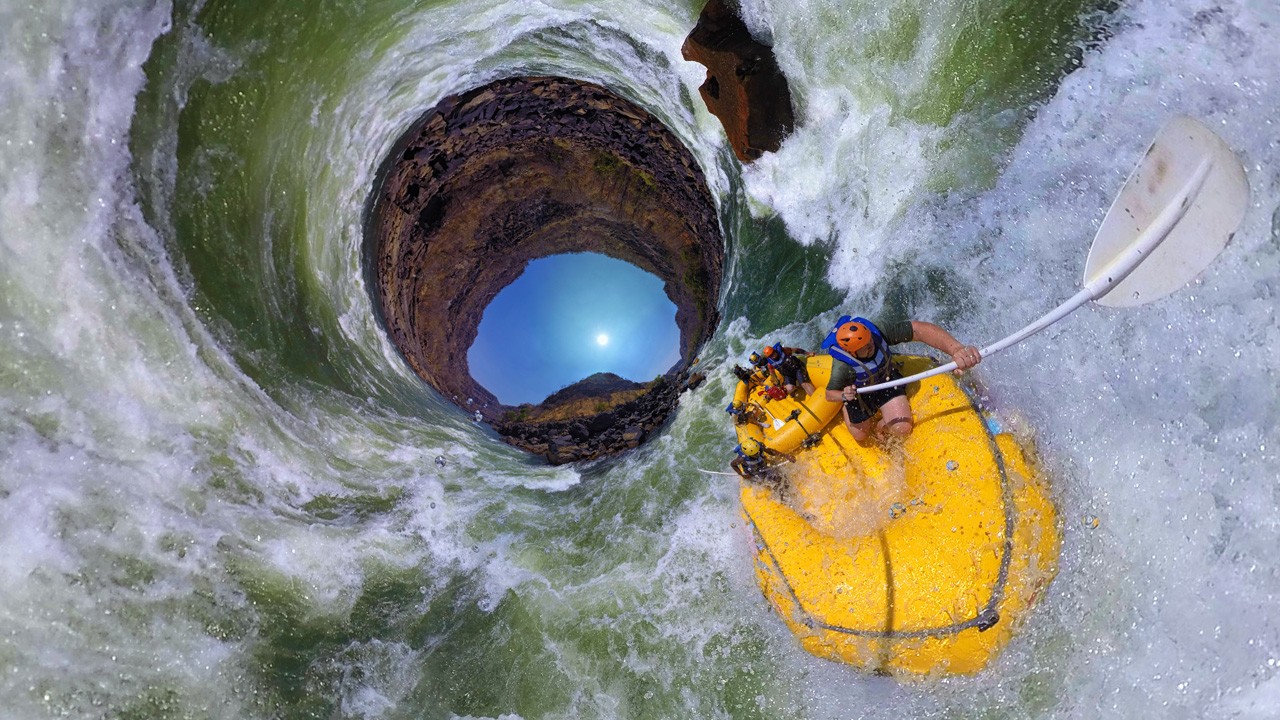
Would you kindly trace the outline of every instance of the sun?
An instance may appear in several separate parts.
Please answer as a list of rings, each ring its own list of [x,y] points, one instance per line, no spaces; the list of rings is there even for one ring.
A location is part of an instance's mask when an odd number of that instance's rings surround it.
[[[596,336],[596,344],[602,347],[607,346],[610,340],[609,335],[602,333]]]

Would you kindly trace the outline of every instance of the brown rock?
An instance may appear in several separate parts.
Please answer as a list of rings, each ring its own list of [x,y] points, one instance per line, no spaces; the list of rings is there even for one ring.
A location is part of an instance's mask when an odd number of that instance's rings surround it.
[[[443,100],[403,136],[382,167],[371,201],[364,254],[375,281],[380,318],[391,339],[414,371],[444,396],[470,413],[478,411],[510,444],[544,454],[555,464],[624,451],[624,444],[612,445],[594,430],[644,422],[659,426],[677,404],[669,383],[617,408],[601,423],[587,421],[595,412],[582,414],[576,424],[502,422],[505,415],[521,416],[520,409],[503,406],[471,377],[466,356],[486,306],[535,259],[561,253],[593,251],[627,261],[663,279],[667,295],[676,306],[683,367],[715,330],[724,250],[717,211],[698,164],[672,133],[647,111],[597,85],[565,78],[510,78]]]
[[[704,8],[694,29],[687,37],[682,47],[682,54],[685,59],[703,64],[708,70],[706,80],[700,88],[700,93],[709,111],[721,121],[731,146],[741,163],[749,163],[766,152],[775,152],[794,127],[794,114],[788,82],[778,67],[771,48],[756,41],[735,10],[721,0],[710,0]]]
[[[637,447],[650,437],[669,420],[671,413],[678,404],[680,392],[688,386],[688,370],[683,370],[666,381],[654,383],[650,390],[637,398],[592,418],[545,421],[511,420],[505,419],[494,421],[493,426],[507,443],[546,458],[552,465],[608,457]]]
[[[622,440],[627,443],[632,447],[637,446],[645,434],[644,428],[639,426],[631,426],[626,429],[622,435]]]

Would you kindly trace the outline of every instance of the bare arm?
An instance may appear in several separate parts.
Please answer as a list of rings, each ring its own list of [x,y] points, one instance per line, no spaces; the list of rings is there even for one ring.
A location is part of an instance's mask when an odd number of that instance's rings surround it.
[[[783,458],[789,462],[795,462],[795,458],[793,455],[765,447],[765,453],[772,456]]]
[[[913,339],[926,344],[950,356],[957,366],[958,370],[967,370],[980,362],[981,358],[980,352],[976,347],[965,345],[959,341],[944,329],[932,323],[912,320],[911,324],[913,333]]]

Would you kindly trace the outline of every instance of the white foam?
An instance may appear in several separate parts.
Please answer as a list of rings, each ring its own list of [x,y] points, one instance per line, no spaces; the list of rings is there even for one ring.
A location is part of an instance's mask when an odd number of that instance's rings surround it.
[[[602,469],[534,469],[479,437],[467,419],[426,399],[373,320],[360,269],[360,215],[377,158],[405,126],[442,96],[519,69],[609,80],[614,66],[645,67],[623,84],[688,140],[721,198],[737,199],[721,127],[695,99],[705,69],[678,56],[692,10],[629,2],[504,4],[398,16],[391,48],[351,63],[358,88],[332,101],[321,92],[304,105],[288,171],[309,178],[301,291],[322,326],[360,356],[371,403],[308,384],[259,388],[201,324],[164,252],[169,210],[154,207],[161,228],[145,228],[129,181],[128,139],[146,51],[169,24],[168,7],[34,6],[0,31],[0,127],[0,371],[0,654],[18,671],[0,680],[13,718],[82,713],[98,700],[124,712],[140,686],[171,688],[194,707],[249,703],[242,673],[254,640],[220,640],[216,622],[256,617],[239,589],[245,577],[295,583],[304,610],[341,615],[361,592],[372,567],[422,568],[424,603],[453,577],[476,582],[481,612],[496,612],[512,593],[535,616],[560,672],[578,685],[573,709],[626,715],[632,686],[602,679],[600,653],[570,639],[583,622],[596,622],[620,665],[696,715],[724,711],[722,679],[757,672],[761,713],[881,717],[1014,713],[1264,717],[1274,709],[1280,627],[1269,615],[1280,589],[1274,483],[1277,448],[1276,210],[1280,147],[1271,115],[1280,103],[1273,3],[1134,2],[1124,7],[1113,38],[1088,56],[1029,125],[993,185],[940,198],[931,193],[938,129],[899,119],[883,108],[902,94],[925,92],[914,73],[855,65],[860,42],[894,21],[895,5],[746,2],[749,23],[775,41],[803,120],[781,150],[746,169],[744,196],[756,214],[780,213],[799,243],[834,245],[829,277],[855,305],[878,303],[883,269],[903,260],[946,271],[952,293],[922,293],[912,313],[949,316],[958,336],[994,340],[1073,293],[1093,229],[1154,131],[1174,111],[1205,118],[1245,159],[1255,200],[1235,242],[1193,288],[1132,312],[1090,308],[978,370],[994,402],[1034,427],[1064,520],[1063,567],[1045,602],[989,673],[906,688],[807,656],[758,596],[749,539],[737,516],[736,482],[695,471],[725,468],[733,442],[723,410],[735,382],[727,366],[767,340],[812,347],[832,317],[801,318],[773,332],[733,318],[703,356],[709,378],[651,444]],[[394,638],[375,638],[330,657],[341,713],[368,718],[392,714],[420,681],[416,651]],[[590,556],[591,577],[548,562],[531,539],[547,537],[546,506],[569,507],[576,492],[594,502],[639,502],[618,511],[609,544]],[[246,58],[185,27],[175,100],[180,107],[195,77],[224,81]],[[928,68],[948,5],[923,12],[924,40],[905,69]],[[591,51],[555,59],[551,28],[577,24]],[[399,497],[335,519],[306,508],[321,496],[354,502]],[[560,517],[556,532],[580,556],[578,532],[596,531]],[[159,163],[161,206],[177,164]]]

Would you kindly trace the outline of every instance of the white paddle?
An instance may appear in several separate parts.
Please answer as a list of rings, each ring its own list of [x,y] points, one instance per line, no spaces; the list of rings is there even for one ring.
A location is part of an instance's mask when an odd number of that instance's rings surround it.
[[[1249,202],[1249,188],[1241,163],[1224,141],[1196,120],[1177,115],[1163,127],[1115,199],[1095,237],[1085,266],[1083,290],[1025,328],[979,351],[983,359],[1009,347],[1058,322],[1091,299],[1111,308],[1136,306],[1162,298],[1186,284],[1207,267],[1233,237]],[[894,387],[956,369],[955,361],[909,377],[856,389],[859,394]]]

